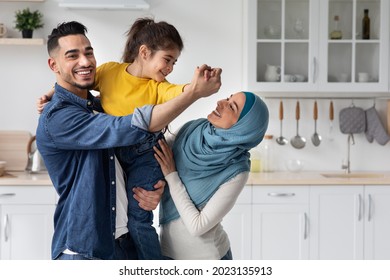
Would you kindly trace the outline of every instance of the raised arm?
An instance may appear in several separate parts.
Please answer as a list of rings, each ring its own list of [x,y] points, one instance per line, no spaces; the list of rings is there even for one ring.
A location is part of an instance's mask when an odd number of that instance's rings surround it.
[[[185,87],[184,92],[178,96],[165,103],[154,106],[149,125],[149,131],[159,131],[165,127],[178,116],[194,102],[200,98],[209,96],[217,92],[221,85],[221,74],[222,70],[219,68],[211,68],[205,64],[196,69],[191,83]]]

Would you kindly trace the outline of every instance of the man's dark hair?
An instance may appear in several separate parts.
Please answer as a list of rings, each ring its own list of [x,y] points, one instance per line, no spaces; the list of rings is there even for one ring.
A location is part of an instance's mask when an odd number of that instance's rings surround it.
[[[47,49],[49,54],[55,49],[59,46],[58,43],[59,38],[64,37],[70,35],[76,35],[78,34],[86,36],[87,30],[87,29],[84,25],[80,23],[75,21],[70,21],[72,22],[65,22],[57,25],[57,27],[53,29],[51,34],[48,37],[47,45]]]

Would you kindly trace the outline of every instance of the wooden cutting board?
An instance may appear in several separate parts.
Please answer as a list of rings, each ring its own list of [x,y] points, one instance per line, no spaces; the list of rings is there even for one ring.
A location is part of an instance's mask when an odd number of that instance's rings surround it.
[[[27,147],[28,143],[32,136],[29,131],[0,131],[0,160],[7,162],[6,166],[6,170],[11,171],[24,171],[26,167],[28,160]]]

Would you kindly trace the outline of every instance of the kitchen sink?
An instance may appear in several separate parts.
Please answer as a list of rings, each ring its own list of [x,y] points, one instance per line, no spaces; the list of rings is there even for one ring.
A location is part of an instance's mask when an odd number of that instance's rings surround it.
[[[326,178],[384,178],[384,174],[378,173],[323,173],[322,176]]]

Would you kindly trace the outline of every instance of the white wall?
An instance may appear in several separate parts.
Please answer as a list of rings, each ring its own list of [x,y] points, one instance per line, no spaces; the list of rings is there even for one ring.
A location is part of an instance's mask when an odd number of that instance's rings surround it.
[[[11,2],[0,2],[0,22],[6,23],[9,29],[13,29],[14,11],[27,7],[40,10],[44,14],[45,28],[35,31],[34,37],[46,37],[57,24],[64,21],[77,20],[89,27],[88,35],[94,47],[98,64],[113,60],[120,60],[125,40],[125,33],[137,17],[151,15],[158,20],[165,20],[176,26],[184,40],[185,48],[168,80],[173,83],[182,83],[189,82],[196,66],[205,63],[223,68],[223,84],[219,93],[212,97],[198,101],[172,123],[172,129],[176,128],[186,120],[194,118],[205,117],[214,108],[217,100],[243,89],[243,65],[242,61],[243,53],[242,23],[243,19],[243,0],[147,0],[151,7],[150,11],[93,11],[60,9],[55,0],[47,0],[43,3]],[[35,107],[35,100],[48,90],[55,81],[54,76],[47,66],[47,57],[46,46],[14,46],[0,45],[0,130],[28,130],[34,135],[38,117]],[[342,158],[346,152],[346,136],[339,133],[337,117],[340,108],[349,105],[349,101],[335,101],[334,142],[325,140],[328,129],[328,100],[319,101],[319,112],[318,131],[324,139],[319,147],[314,147],[309,141],[314,129],[312,114],[312,101],[301,101],[302,111],[300,125],[300,134],[308,140],[307,146],[301,150],[293,149],[291,145],[274,147],[279,170],[285,168],[283,162],[290,158],[299,158],[305,160],[305,170],[339,170]],[[356,144],[351,150],[352,170],[389,170],[390,153],[389,145],[381,146],[376,143],[369,144],[363,135],[355,136]],[[290,139],[296,134],[295,109],[295,100],[286,100],[285,107],[284,136]],[[267,100],[271,115],[269,133],[279,136],[278,100]],[[372,105],[371,101],[355,101],[355,104],[367,109]],[[386,103],[377,101],[377,108],[382,114],[383,122]],[[19,31],[10,30],[9,35],[13,37],[20,37]]]

